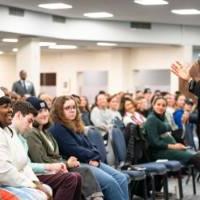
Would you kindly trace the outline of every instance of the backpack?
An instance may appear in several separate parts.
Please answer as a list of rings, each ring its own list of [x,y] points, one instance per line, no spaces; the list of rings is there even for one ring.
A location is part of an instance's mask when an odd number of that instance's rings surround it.
[[[125,131],[125,135],[127,147],[127,159],[126,157],[127,162],[131,163],[132,164],[137,164],[147,162],[151,161],[150,160],[150,156],[148,152],[148,143],[146,139],[146,136],[144,127],[138,125],[132,124],[134,123],[130,123],[126,126]]]

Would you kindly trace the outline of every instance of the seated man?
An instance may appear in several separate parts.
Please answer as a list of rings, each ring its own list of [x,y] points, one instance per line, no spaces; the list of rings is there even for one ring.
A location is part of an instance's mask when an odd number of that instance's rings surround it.
[[[23,151],[23,147],[21,147],[21,143],[18,138],[16,132],[12,130],[9,126],[11,123],[12,117],[12,113],[11,100],[5,96],[4,92],[0,90],[0,181],[1,187],[12,191],[21,199],[33,200],[37,199],[38,200],[46,200],[51,198],[52,193],[50,188],[40,183],[38,179],[34,173],[28,163],[27,155]]]
[[[67,169],[66,168],[65,164],[60,162],[61,163],[47,164],[38,164],[34,163],[33,168],[36,172],[40,172],[38,176],[39,180],[47,184],[52,187],[54,200],[80,200],[81,198],[81,176],[77,173],[69,173]],[[21,144],[23,153],[27,155],[28,148],[26,148],[26,152],[24,146],[27,147],[26,142],[24,138],[22,138],[21,134],[22,134],[31,128],[34,118],[35,115],[37,115],[37,111],[35,109],[30,103],[22,101],[17,101],[13,106],[13,117],[12,124],[11,128],[17,132],[17,135],[18,139],[21,138]],[[22,144],[23,141],[24,147]]]

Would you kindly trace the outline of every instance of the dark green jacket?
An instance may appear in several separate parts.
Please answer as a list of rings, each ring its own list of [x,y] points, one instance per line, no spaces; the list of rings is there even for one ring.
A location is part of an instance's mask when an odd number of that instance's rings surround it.
[[[32,162],[43,163],[53,163],[58,162],[62,160],[60,155],[59,154],[58,144],[57,143],[51,134],[45,131],[46,132],[41,132],[37,129],[36,128],[32,128],[32,129],[29,133],[25,134],[25,137],[27,141],[29,148],[29,155]],[[53,149],[50,146],[48,142],[48,139],[50,143],[51,142]]]
[[[159,115],[154,112],[153,112],[148,116],[147,120],[144,125],[145,131],[147,135],[147,139],[149,144],[153,160],[154,159],[160,159],[177,160],[183,162],[187,162],[193,157],[195,153],[185,150],[174,150],[168,149],[168,144],[175,144],[176,142],[173,136],[166,134],[166,131],[170,133],[171,129],[165,117]],[[165,136],[162,135],[164,134]]]

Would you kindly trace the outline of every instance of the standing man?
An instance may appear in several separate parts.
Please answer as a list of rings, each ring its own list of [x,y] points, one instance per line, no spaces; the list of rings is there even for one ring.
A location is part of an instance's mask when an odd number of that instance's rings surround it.
[[[25,96],[26,97],[31,96],[35,96],[35,89],[33,83],[30,81],[26,80],[27,76],[27,72],[25,70],[21,70],[19,73],[20,78],[21,79],[15,82],[14,83],[12,87],[12,91],[16,92],[18,94],[23,97]]]

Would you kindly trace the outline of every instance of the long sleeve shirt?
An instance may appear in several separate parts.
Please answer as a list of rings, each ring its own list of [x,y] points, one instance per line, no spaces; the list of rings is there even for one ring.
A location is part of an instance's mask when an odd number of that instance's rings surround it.
[[[60,123],[55,123],[49,130],[52,134],[56,140],[58,144],[60,151],[60,153],[64,159],[70,156],[74,156],[77,157],[79,161],[85,163],[89,163],[90,160],[93,160],[100,161],[101,157],[99,152],[96,147],[91,143],[87,137],[87,136],[82,133],[78,133],[74,132]]]
[[[6,127],[5,129],[0,128],[0,183],[1,185],[5,185],[17,187],[34,187],[33,180],[38,181],[38,179],[32,170],[32,169],[29,164],[29,160],[24,148],[15,131],[11,129]]]

